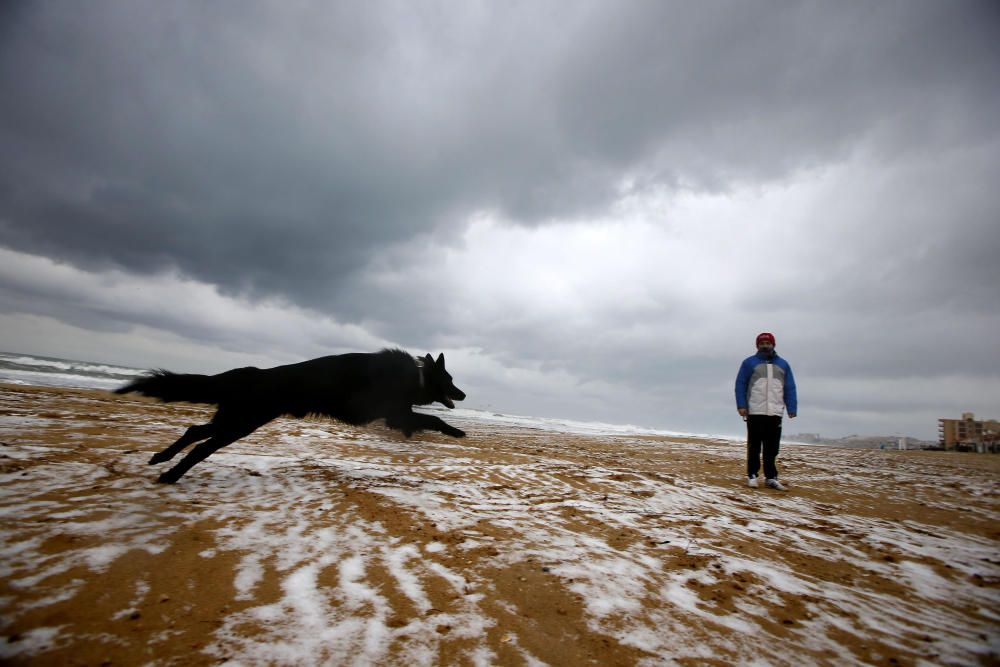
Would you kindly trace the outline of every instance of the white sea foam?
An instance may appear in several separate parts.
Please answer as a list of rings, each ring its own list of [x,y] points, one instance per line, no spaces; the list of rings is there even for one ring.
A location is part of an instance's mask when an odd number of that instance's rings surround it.
[[[96,363],[59,359],[38,357],[20,354],[0,353],[0,382],[15,384],[56,387],[111,389],[121,385],[145,372],[139,369]]]

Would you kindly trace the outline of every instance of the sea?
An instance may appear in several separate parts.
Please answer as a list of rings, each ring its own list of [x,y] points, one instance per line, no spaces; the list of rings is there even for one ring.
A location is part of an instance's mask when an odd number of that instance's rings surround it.
[[[94,362],[47,357],[18,353],[0,352],[0,383],[55,387],[113,390],[144,374],[150,370]],[[624,436],[633,435],[650,435],[729,439],[725,437],[650,429],[638,426],[579,421],[564,419],[505,414],[492,411],[463,408],[448,409],[436,406],[424,406],[420,411],[458,418],[474,422],[567,434]]]
[[[110,390],[122,385],[146,372],[147,370],[99,363],[46,357],[15,353],[0,352],[0,383],[56,387],[101,389]]]

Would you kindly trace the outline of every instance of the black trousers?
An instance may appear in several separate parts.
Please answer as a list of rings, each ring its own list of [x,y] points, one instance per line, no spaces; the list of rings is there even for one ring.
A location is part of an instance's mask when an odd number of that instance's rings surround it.
[[[760,458],[763,449],[764,471],[766,479],[773,479],[778,477],[778,472],[776,466],[776,459],[779,452],[782,422],[782,417],[778,416],[751,415],[747,416],[747,473],[749,478],[757,475],[760,468]]]

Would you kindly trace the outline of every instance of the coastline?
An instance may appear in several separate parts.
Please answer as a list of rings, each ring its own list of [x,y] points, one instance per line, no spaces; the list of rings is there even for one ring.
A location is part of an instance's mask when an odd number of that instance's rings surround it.
[[[378,425],[360,429],[328,420],[279,419],[209,458],[174,486],[157,485],[148,457],[212,414],[212,408],[118,396],[99,390],[0,384],[0,657],[8,664],[220,664],[288,664],[366,660],[382,664],[727,664],[759,658],[772,664],[988,663],[999,658],[1000,458],[939,452],[854,450],[787,444],[779,460],[788,494],[743,487],[743,446],[723,438],[565,433],[456,418],[468,439],[421,434],[409,440]]]

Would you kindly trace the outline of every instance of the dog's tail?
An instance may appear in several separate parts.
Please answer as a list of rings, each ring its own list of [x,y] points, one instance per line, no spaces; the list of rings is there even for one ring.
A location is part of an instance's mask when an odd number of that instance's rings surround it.
[[[213,376],[190,374],[176,374],[162,369],[158,369],[115,390],[116,394],[136,393],[146,396],[157,398],[165,402],[175,402],[180,401],[196,403],[219,404],[223,396],[223,385]]]

